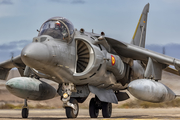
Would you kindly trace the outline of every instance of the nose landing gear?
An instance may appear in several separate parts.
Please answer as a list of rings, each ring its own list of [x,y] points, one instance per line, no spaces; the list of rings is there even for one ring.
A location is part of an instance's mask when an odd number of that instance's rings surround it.
[[[70,97],[72,93],[72,92],[76,92],[76,87],[75,89],[74,84],[70,83],[63,83],[63,84],[59,86],[59,90],[58,91],[63,93],[59,93],[62,94],[62,99],[61,99],[63,103],[63,107],[65,108],[67,118],[76,118],[78,116],[79,110],[79,106],[77,100],[74,98]]]
[[[73,98],[70,98],[70,103],[73,104],[74,107],[73,108],[71,107],[65,107],[66,111],[66,114],[67,118],[76,118],[78,114],[79,110],[79,106],[77,100]]]

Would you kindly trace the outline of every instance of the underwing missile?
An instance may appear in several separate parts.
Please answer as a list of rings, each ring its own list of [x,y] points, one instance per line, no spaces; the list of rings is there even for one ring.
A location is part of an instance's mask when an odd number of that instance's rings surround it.
[[[176,98],[176,96],[174,92],[169,88],[163,84],[152,80],[146,79],[137,79],[139,80],[135,80],[129,83],[128,87],[128,91],[135,97],[141,100],[152,102],[159,102],[170,101]]]
[[[53,98],[57,95],[56,89],[50,85],[45,82],[42,81],[34,78],[24,77],[16,77],[11,79],[6,82],[6,87],[9,91],[10,92],[14,95],[21,98],[25,99],[34,100],[45,100]]]

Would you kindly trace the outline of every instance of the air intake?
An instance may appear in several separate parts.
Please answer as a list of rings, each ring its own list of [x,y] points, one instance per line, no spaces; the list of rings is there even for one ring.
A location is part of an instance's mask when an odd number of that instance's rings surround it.
[[[83,72],[87,67],[89,62],[90,57],[90,53],[88,47],[83,41],[79,40],[77,42],[77,61],[76,68],[76,72],[79,73]]]

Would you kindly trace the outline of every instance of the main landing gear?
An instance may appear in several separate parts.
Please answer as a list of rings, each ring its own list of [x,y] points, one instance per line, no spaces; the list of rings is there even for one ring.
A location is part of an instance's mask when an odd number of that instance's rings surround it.
[[[105,102],[101,102],[97,97],[96,95],[96,97],[91,99],[90,101],[89,108],[89,114],[91,118],[97,118],[99,114],[99,110],[102,109],[102,114],[104,118],[110,118],[111,117],[112,109],[112,104],[110,103]]]
[[[27,103],[27,99],[25,99],[24,102],[24,107],[23,105],[22,110],[21,115],[22,113],[22,118],[28,118],[29,110]]]

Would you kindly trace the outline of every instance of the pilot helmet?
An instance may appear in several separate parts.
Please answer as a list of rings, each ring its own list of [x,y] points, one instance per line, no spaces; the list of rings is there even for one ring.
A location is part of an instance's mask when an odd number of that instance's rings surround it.
[[[58,21],[56,21],[55,24],[55,28],[60,28],[61,26],[60,22]]]

